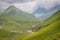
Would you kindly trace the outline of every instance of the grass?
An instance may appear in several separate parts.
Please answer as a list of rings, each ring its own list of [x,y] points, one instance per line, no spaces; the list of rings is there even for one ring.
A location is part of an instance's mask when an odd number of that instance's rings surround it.
[[[59,20],[55,22],[46,27],[39,30],[39,31],[28,36],[21,40],[49,40],[47,39],[51,40],[55,40],[53,39],[49,39],[49,37],[54,36],[53,38],[57,37],[55,36],[54,35],[60,32],[60,20]],[[56,36],[60,36],[60,34],[58,35]]]

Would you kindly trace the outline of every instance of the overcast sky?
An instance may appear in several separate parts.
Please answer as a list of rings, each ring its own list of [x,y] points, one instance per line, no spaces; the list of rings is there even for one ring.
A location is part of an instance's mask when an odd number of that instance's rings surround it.
[[[0,0],[0,9],[4,9],[11,5],[13,5],[18,8],[24,11],[31,13],[36,9],[37,9],[38,6],[46,8],[48,10],[53,7],[57,5],[60,5],[60,0]]]

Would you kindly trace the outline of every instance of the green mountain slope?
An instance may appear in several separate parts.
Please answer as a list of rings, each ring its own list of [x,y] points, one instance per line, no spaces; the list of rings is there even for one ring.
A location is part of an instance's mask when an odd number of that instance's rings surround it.
[[[58,20],[60,20],[60,10],[58,11],[52,15],[52,16],[45,20],[41,22],[37,25],[38,26],[34,28],[34,31],[36,31],[49,25],[52,23],[53,23]]]
[[[10,31],[12,33],[16,33],[18,34],[16,35],[14,35],[14,36],[18,37],[18,36],[16,36],[19,35],[20,38],[21,37],[23,37],[29,34],[26,30],[30,29],[31,27],[32,29],[32,25],[34,25],[39,24],[37,23],[41,20],[37,18],[36,18],[33,16],[27,13],[20,10],[13,6],[11,6],[4,11],[5,12],[0,13],[0,29]],[[8,33],[9,33],[9,32],[8,31]]]
[[[23,39],[24,40],[60,40],[60,20],[57,20],[57,21],[44,28],[43,28],[37,32],[28,36]]]
[[[40,20],[38,18],[34,17],[34,16],[22,11],[13,6],[11,6],[8,8],[3,12],[2,13],[0,16],[1,17],[11,18],[14,22],[16,20],[27,21],[35,21]]]
[[[14,7],[14,6],[9,7],[9,8],[0,14],[0,25],[3,25],[3,26],[15,26],[15,23],[19,30],[19,27],[21,27],[22,25],[23,29],[25,29],[32,26],[33,24],[37,24],[40,20],[38,18],[35,18],[35,17]],[[12,27],[11,29],[14,29],[15,27]],[[7,29],[10,29],[10,27],[8,27]],[[25,27],[26,26],[26,28]],[[5,27],[6,28],[6,27]],[[17,28],[16,29],[17,29]],[[22,28],[21,29],[22,29]]]

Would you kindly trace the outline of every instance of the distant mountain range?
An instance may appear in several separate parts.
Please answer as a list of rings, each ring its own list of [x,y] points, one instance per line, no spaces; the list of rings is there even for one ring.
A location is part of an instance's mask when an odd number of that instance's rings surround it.
[[[42,20],[46,19],[52,15],[59,10],[60,10],[60,5],[56,5],[56,6],[48,10],[44,8],[40,7],[39,7],[34,11],[33,15],[34,15]]]

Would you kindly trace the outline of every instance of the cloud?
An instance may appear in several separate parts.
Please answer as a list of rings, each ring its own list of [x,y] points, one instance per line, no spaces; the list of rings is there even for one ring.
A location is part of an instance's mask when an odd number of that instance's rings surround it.
[[[32,12],[32,11],[35,6],[36,2],[33,0],[0,0],[0,4],[2,4],[4,5],[1,5],[0,10],[1,8],[4,9],[9,6],[12,5],[14,5],[18,8],[24,11],[28,12]]]
[[[50,9],[57,5],[60,5],[60,0],[0,0],[0,8],[4,8],[3,9],[8,6],[12,4],[16,6],[18,8],[24,11],[31,13],[39,7],[42,7],[49,10]],[[2,6],[2,4],[3,4],[3,5]]]
[[[59,4],[60,6],[60,0],[37,0],[39,1],[35,0],[37,1],[39,6],[42,7],[43,7],[49,10],[50,9],[55,6]]]
[[[37,9],[39,7],[45,8],[45,9],[49,10],[57,5],[60,5],[60,0],[35,0],[33,1],[32,1],[24,3],[15,3],[14,5],[18,8],[23,10],[24,11],[31,13]]]
[[[34,8],[36,5],[36,1],[32,1],[32,2],[20,3],[14,3],[13,5],[18,8],[26,12],[30,12],[29,13],[33,12]]]
[[[39,14],[37,13],[36,12],[35,17],[40,17],[44,15],[43,13]]]
[[[0,10],[3,10],[9,6],[10,4],[6,2],[0,1]]]
[[[1,1],[7,2],[10,3],[20,3],[24,2],[35,1],[33,0],[0,0]]]

